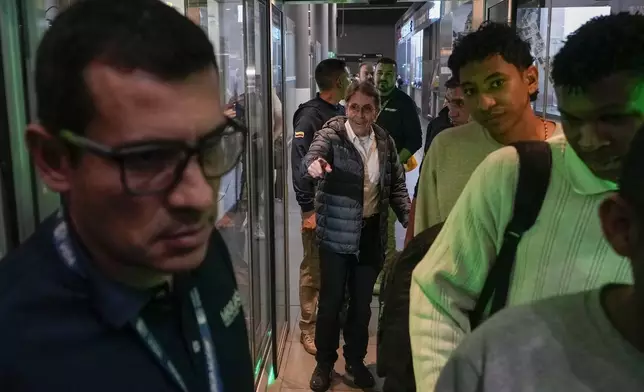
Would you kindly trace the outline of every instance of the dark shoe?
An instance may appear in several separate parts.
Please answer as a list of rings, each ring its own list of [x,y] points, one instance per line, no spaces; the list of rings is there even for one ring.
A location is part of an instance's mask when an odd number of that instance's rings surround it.
[[[366,366],[362,363],[357,363],[349,366],[348,363],[345,367],[346,373],[345,378],[347,378],[349,382],[353,384],[359,388],[370,388],[375,385],[375,381],[371,373]]]
[[[317,364],[310,381],[310,389],[316,392],[323,392],[327,391],[330,387],[331,383],[332,370],[332,366],[323,364]]]

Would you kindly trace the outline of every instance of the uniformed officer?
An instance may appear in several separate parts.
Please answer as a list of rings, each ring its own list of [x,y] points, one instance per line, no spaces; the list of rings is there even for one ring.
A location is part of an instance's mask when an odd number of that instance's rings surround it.
[[[320,91],[315,98],[301,105],[295,113],[293,120],[294,134],[291,160],[294,191],[302,214],[302,239],[304,255],[300,268],[300,295],[301,317],[300,321],[301,337],[301,342],[308,353],[315,356],[316,350],[314,339],[315,333],[315,318],[319,288],[319,259],[317,246],[315,242],[315,234],[316,220],[314,208],[315,184],[310,178],[305,178],[301,162],[307,152],[315,134],[330,119],[339,115],[344,115],[344,109],[339,103],[344,99],[346,90],[350,82],[345,61],[338,59],[326,59],[319,63],[315,70],[315,79]]]

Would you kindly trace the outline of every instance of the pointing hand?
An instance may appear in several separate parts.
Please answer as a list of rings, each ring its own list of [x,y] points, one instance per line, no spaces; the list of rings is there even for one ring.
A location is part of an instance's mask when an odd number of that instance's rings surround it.
[[[318,158],[312,162],[308,168],[308,173],[311,177],[316,178],[321,178],[327,173],[332,172],[332,168],[330,164],[326,160],[322,158]]]

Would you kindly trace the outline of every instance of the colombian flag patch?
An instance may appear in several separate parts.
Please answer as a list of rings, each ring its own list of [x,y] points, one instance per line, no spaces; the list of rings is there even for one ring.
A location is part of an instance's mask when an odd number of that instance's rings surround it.
[[[296,131],[294,135],[296,139],[297,138],[304,138],[304,132],[300,131]]]

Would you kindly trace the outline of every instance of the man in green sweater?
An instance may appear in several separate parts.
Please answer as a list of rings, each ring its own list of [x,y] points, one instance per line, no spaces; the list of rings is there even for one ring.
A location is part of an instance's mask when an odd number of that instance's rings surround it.
[[[611,195],[604,200],[599,209],[601,224],[605,237],[615,252],[630,260],[634,277],[634,285],[607,284],[601,288],[552,298],[501,311],[480,327],[457,348],[441,373],[436,392],[511,392],[518,391],[615,392],[639,392],[644,390],[644,290],[644,188],[641,174],[644,169],[644,127],[633,141],[630,152],[625,161],[618,194]]]
[[[601,226],[605,238],[617,254],[630,260],[635,285],[607,284],[601,288],[544,300],[500,312],[478,329],[459,346],[443,370],[436,391],[443,392],[567,391],[626,392],[644,390],[644,256],[644,183],[641,178],[644,167],[644,126],[631,143],[619,179],[619,192],[606,197],[599,208]],[[560,85],[557,93],[566,100],[560,101],[566,120],[566,129],[579,130],[579,135],[586,137],[594,134],[621,135],[615,141],[627,142],[638,124],[644,122],[644,16],[622,14],[599,18],[581,28],[569,42],[565,52],[557,60],[554,76],[557,83],[573,84],[588,76],[590,80],[599,78],[604,81],[588,83],[582,93],[573,93]],[[605,50],[579,58],[580,63],[574,64],[576,54],[585,52],[589,44],[596,48],[617,46],[614,50]],[[604,173],[615,172],[612,167],[604,169],[594,161],[595,171]],[[594,71],[583,64],[583,59],[598,62]],[[618,105],[616,109],[594,105],[599,101]],[[620,57],[597,57],[612,54],[618,50],[625,50]],[[607,35],[617,30],[630,31],[630,34]],[[613,89],[604,91],[601,84],[613,84]],[[600,98],[604,93],[614,93],[607,97]],[[614,94],[616,90],[623,90],[622,94]],[[591,71],[590,75],[578,71]]]
[[[623,158],[628,150],[637,128],[644,123],[644,49],[644,16],[623,13],[593,19],[567,38],[566,43],[555,57],[552,68],[552,77],[566,137],[556,137],[549,141],[552,158],[550,182],[535,225],[521,237],[516,253],[507,301],[510,306],[530,303],[553,296],[595,289],[610,283],[632,283],[632,275],[624,253],[615,252],[602,234],[597,210],[604,200],[615,192]],[[471,330],[467,313],[473,309],[491,266],[503,242],[505,229],[512,216],[519,170],[518,154],[513,147],[505,147],[490,154],[475,170],[451,212],[437,240],[414,271],[410,288],[410,329],[416,381],[419,390],[434,390],[439,373],[456,347]],[[574,371],[570,365],[589,373],[597,373],[600,359],[581,364],[585,357],[592,358],[594,354],[553,342],[552,331],[542,324],[543,335],[530,341],[521,339],[521,349],[506,361],[517,367],[498,377],[487,373],[480,381],[491,383],[488,388],[468,390],[513,391],[527,389],[504,381],[524,378],[522,382],[535,383],[531,390],[587,391],[588,384],[573,382],[552,388],[545,384],[551,378],[541,371],[545,364]],[[483,367],[470,363],[474,371],[492,371],[506,360],[493,354],[494,347],[486,345],[491,351],[479,352],[479,361],[489,354],[495,358]],[[531,353],[537,342],[552,342],[545,345],[554,357],[541,357],[543,364],[532,363],[524,366],[517,359],[538,361],[540,352]],[[557,320],[559,326],[581,334],[581,325],[573,318],[567,321]],[[529,320],[525,326],[503,329],[508,338],[522,328],[538,327]],[[555,361],[557,352],[563,358],[571,353],[577,353],[571,361]],[[510,350],[519,348],[507,341],[503,346]],[[611,391],[633,390],[612,386]],[[592,343],[605,344],[601,339],[591,339]]]

